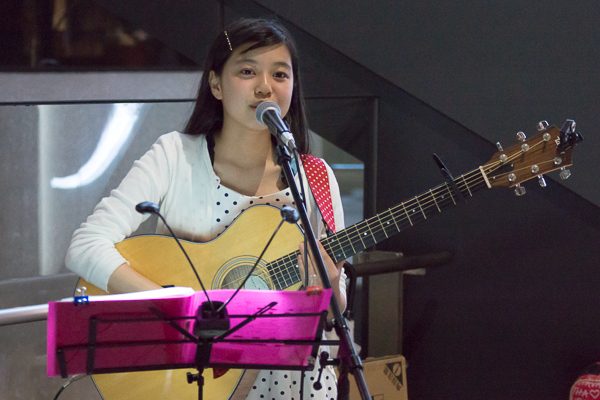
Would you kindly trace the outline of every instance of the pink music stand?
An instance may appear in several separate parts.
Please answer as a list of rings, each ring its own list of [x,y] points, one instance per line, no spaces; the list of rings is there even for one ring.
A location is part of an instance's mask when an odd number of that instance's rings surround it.
[[[48,351],[47,370],[48,376],[66,376],[83,373],[92,374],[163,369],[190,368],[240,368],[306,370],[313,369],[331,296],[331,290],[325,290],[320,294],[308,294],[304,291],[265,291],[243,290],[227,305],[233,333],[221,339],[203,343],[191,333],[195,311],[206,299],[206,294],[189,289],[184,293],[172,290],[146,292],[148,298],[130,299],[118,295],[92,297],[86,302],[77,297],[73,300],[49,303],[48,322]],[[227,301],[235,290],[208,291],[211,301]],[[204,347],[200,366],[196,356],[199,347]],[[261,308],[264,313],[256,316]]]

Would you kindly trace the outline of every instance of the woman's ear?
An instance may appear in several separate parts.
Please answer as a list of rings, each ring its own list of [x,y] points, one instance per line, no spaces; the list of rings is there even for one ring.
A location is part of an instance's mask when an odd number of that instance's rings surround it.
[[[222,92],[220,84],[220,80],[218,76],[216,75],[214,71],[211,70],[209,73],[209,83],[211,90],[212,93],[215,98],[219,100],[222,100]]]

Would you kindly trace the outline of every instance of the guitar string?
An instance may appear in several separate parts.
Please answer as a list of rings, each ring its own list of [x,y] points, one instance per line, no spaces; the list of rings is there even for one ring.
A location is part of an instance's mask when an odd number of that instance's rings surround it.
[[[374,238],[374,244],[378,241],[376,237],[382,233],[387,237],[386,229],[396,225],[397,231],[401,231],[399,226],[408,221],[410,225],[413,225],[411,218],[406,209],[407,204],[413,213],[413,217],[418,217],[420,213],[414,214],[418,209],[413,203],[417,205],[425,219],[431,208],[437,208],[441,212],[440,206],[446,207],[451,201],[455,204],[454,195],[446,182],[436,188],[415,197],[366,220],[352,226],[325,240],[323,244],[326,250],[330,255],[334,255],[334,247],[339,247],[344,255],[344,249],[350,245],[356,255],[354,243],[362,243],[363,249],[367,247],[359,233]],[[455,182],[461,193],[466,188],[467,192],[472,196],[470,188],[476,189],[480,185],[487,184],[480,170],[477,169],[455,178]],[[292,271],[296,270],[298,251],[284,256],[267,264],[272,267],[270,272],[277,278],[277,274],[283,275],[286,270],[290,276]],[[506,161],[497,161],[485,164],[481,167],[487,176],[508,163],[521,156],[524,151],[519,151],[508,157]],[[349,235],[348,230],[354,228],[359,234],[353,238]],[[390,227],[390,221],[382,220],[388,213],[394,223]],[[445,194],[438,198],[435,192],[449,193],[450,197],[446,199]],[[347,236],[345,241],[336,240],[338,236],[343,233]],[[544,142],[540,141],[529,148],[528,153]],[[394,218],[403,212],[397,210],[402,206],[405,217]],[[294,279],[288,276],[293,284],[299,282],[298,276]],[[423,197],[427,200],[422,203],[418,201]],[[367,229],[358,230],[362,224]],[[283,276],[284,284],[287,285],[286,277]],[[466,176],[470,177],[467,183]],[[286,257],[289,261],[283,261]],[[371,229],[374,224],[375,230]]]
[[[452,202],[455,203],[454,195],[447,184],[438,187],[404,202],[354,226],[356,236],[355,243],[360,244],[364,248],[369,247],[363,240],[374,236],[377,243],[377,236],[387,235],[386,229],[395,226],[399,231],[401,225],[414,225],[413,221],[419,220],[427,218],[428,212],[437,209],[441,211],[440,206],[444,207]],[[348,240],[339,241],[333,238],[325,248],[332,249],[331,243],[334,243],[343,250],[346,247]],[[474,182],[470,179],[471,187],[476,188]],[[468,187],[468,183],[461,185],[462,189]],[[353,239],[347,235],[351,244]],[[465,178],[463,176],[456,179]]]

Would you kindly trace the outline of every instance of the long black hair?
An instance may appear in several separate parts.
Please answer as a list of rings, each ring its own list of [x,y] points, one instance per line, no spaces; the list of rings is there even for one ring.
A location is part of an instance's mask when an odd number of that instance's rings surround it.
[[[185,133],[195,135],[212,134],[222,129],[223,119],[223,110],[221,101],[215,98],[212,93],[209,82],[209,72],[213,70],[217,77],[221,75],[225,64],[234,49],[246,44],[252,44],[245,52],[255,49],[283,44],[286,46],[291,55],[293,76],[293,91],[290,107],[285,119],[295,137],[296,144],[300,153],[309,153],[309,135],[298,65],[298,55],[296,46],[288,31],[277,22],[263,19],[241,19],[226,28],[227,36],[224,31],[219,34],[213,43],[206,60],[194,109],[185,129]]]

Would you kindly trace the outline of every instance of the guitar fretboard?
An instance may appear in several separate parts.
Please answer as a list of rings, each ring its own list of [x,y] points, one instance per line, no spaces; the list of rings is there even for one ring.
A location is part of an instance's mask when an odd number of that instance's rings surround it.
[[[370,218],[349,227],[321,241],[332,260],[337,263],[350,257],[368,248],[441,212],[445,209],[462,201],[450,184],[446,182]],[[298,250],[269,263],[267,267],[276,290],[283,290],[299,282],[300,278],[297,265]],[[483,171],[477,169],[453,179],[454,183],[464,199],[469,198],[475,193],[487,187]]]

